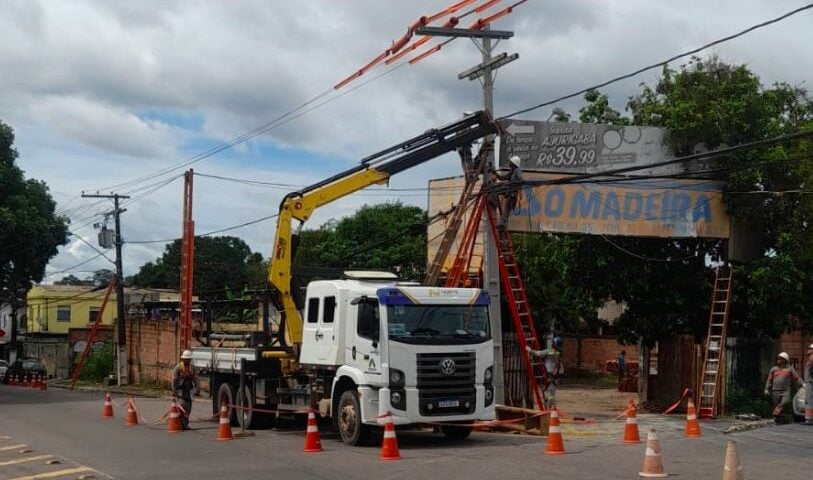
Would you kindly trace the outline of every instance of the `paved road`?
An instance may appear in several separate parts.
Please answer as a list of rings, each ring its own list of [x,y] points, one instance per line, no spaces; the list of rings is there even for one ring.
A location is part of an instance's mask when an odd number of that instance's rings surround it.
[[[538,478],[611,479],[636,478],[643,459],[643,445],[626,446],[617,444],[624,423],[567,425],[564,431],[568,456],[552,457],[541,454],[546,439],[515,435],[476,433],[467,441],[453,444],[427,430],[397,433],[403,461],[380,463],[377,448],[351,448],[339,442],[335,433],[322,433],[325,453],[303,454],[304,433],[298,427],[280,431],[258,431],[256,436],[223,443],[215,441],[217,423],[200,418],[192,424],[194,430],[176,435],[166,433],[163,425],[155,423],[168,407],[165,399],[137,399],[140,412],[146,424],[126,428],[121,418],[122,408],[118,406],[116,420],[100,419],[101,401],[99,394],[50,389],[47,393],[0,385],[0,446],[15,446],[0,453],[0,479],[37,478],[75,479],[87,474],[100,478],[133,479],[183,478],[208,479],[236,478],[333,479],[421,479]],[[704,436],[698,440],[681,438],[681,423],[678,419],[642,416],[640,425],[657,424],[662,441],[664,465],[670,474],[694,479],[717,479],[721,476],[726,440],[733,437],[739,445],[746,478],[783,478],[790,480],[809,478],[813,468],[813,429],[799,425],[772,427],[725,436],[711,424],[704,424]],[[193,417],[206,417],[210,410],[207,401],[197,401]],[[2,463],[41,455],[40,459],[8,464]],[[53,458],[63,462],[55,466],[44,463]],[[67,470],[66,475],[37,476]]]

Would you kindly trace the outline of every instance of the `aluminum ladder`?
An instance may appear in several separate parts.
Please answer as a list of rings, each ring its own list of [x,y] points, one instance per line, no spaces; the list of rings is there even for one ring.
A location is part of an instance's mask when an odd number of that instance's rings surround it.
[[[720,373],[726,359],[725,355],[726,333],[731,299],[733,270],[729,267],[718,267],[716,271],[711,303],[708,333],[706,339],[706,344],[698,403],[698,411],[700,418],[713,418],[716,414],[719,390]]]

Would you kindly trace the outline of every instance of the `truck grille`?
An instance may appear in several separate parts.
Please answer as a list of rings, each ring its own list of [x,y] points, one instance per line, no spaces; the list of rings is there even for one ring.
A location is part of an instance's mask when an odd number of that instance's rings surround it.
[[[472,413],[475,409],[476,393],[474,386],[476,377],[476,357],[474,352],[466,353],[429,353],[417,355],[417,385],[419,393],[420,414],[427,416],[437,416]],[[440,407],[441,402],[457,401],[458,406],[448,407]],[[443,364],[450,365],[449,359],[454,362],[454,371],[450,373],[448,367],[444,373]]]

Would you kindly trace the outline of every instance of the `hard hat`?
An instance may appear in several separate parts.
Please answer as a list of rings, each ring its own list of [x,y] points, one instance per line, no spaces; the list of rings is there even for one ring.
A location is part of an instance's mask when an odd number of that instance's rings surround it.
[[[789,354],[785,352],[782,352],[778,354],[777,358],[782,358],[787,361],[791,361],[790,360]]]
[[[186,350],[182,352],[181,359],[192,359],[192,353],[190,350]]]
[[[521,159],[520,157],[515,155],[515,156],[510,157],[509,162],[513,164],[516,167],[520,167]]]

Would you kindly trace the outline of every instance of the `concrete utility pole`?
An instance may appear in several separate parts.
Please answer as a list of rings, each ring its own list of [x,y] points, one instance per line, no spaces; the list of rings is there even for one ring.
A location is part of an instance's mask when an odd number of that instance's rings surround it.
[[[457,78],[473,80],[482,77],[483,103],[486,111],[493,117],[493,100],[494,74],[496,70],[506,64],[518,59],[518,54],[508,55],[504,53],[496,57],[492,57],[492,39],[498,40],[511,38],[514,32],[490,30],[487,26],[480,30],[431,27],[418,28],[415,33],[419,35],[426,35],[456,37],[468,37],[474,39],[481,39],[482,44],[478,46],[482,55],[482,63],[459,74]],[[481,228],[484,241],[484,262],[483,266],[484,286],[491,299],[489,311],[494,348],[494,379],[495,403],[505,404],[504,391],[505,386],[504,377],[500,283],[497,246],[489,233],[488,220],[484,216]],[[483,184],[488,184],[492,179],[491,171],[495,166],[494,155],[495,151],[493,147],[488,153],[483,175]],[[495,135],[489,135],[485,140],[487,144],[493,144]]]
[[[117,317],[117,364],[116,368],[117,372],[117,383],[119,386],[128,384],[128,360],[126,346],[125,315],[122,264],[122,251],[123,239],[121,233],[120,214],[124,212],[120,207],[120,200],[125,199],[129,199],[131,197],[112,193],[107,195],[103,194],[88,194],[82,193],[82,198],[108,198],[113,199],[114,203],[115,245],[116,259],[115,257],[116,277]]]

